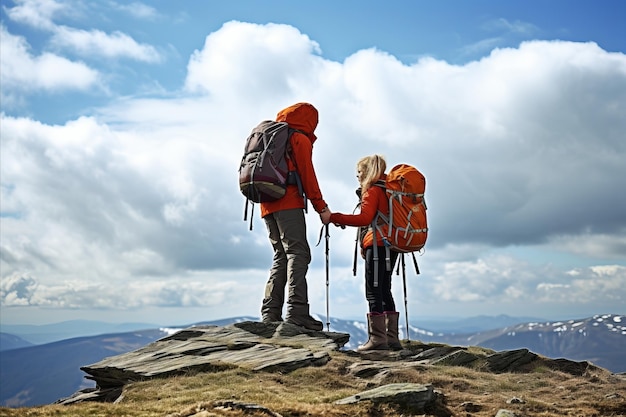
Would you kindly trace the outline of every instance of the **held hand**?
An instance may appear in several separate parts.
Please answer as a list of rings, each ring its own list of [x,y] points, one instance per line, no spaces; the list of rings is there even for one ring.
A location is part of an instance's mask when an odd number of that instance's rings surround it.
[[[320,214],[320,218],[323,224],[326,225],[330,222],[330,218],[332,213],[328,207],[326,207]]]

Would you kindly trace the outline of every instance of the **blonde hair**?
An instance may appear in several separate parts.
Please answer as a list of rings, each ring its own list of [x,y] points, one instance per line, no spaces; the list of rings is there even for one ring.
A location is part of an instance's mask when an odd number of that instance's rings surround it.
[[[373,155],[364,157],[357,162],[357,170],[359,174],[359,180],[362,192],[364,193],[376,181],[385,173],[386,167],[386,162],[383,156],[379,155]]]

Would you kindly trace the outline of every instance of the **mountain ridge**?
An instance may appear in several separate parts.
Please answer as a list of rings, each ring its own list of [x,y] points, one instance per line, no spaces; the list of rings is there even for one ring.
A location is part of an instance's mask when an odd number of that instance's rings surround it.
[[[95,336],[110,333],[114,333],[131,332],[137,330],[159,328],[158,324],[150,323],[132,322],[116,323],[94,320],[69,320],[53,323],[36,325],[30,324],[4,324],[0,323],[0,332],[17,336],[34,345],[50,343],[61,340],[85,336]],[[0,345],[0,350],[5,349]]]

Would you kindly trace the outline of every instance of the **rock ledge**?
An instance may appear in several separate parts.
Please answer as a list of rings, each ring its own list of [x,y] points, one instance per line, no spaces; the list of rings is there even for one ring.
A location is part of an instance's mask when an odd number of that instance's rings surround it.
[[[86,378],[96,381],[96,388],[82,390],[67,398],[59,400],[58,404],[70,404],[86,401],[115,402],[120,401],[124,386],[135,381],[204,372],[216,372],[235,367],[240,367],[256,371],[287,373],[303,367],[314,366],[323,366],[331,360],[331,351],[357,358],[347,371],[360,378],[371,378],[372,382],[395,370],[433,366],[467,366],[494,373],[511,372],[527,372],[539,365],[575,375],[581,375],[593,366],[586,362],[575,362],[563,359],[552,360],[541,357],[525,349],[497,352],[482,349],[404,341],[405,350],[397,351],[373,351],[360,353],[340,350],[349,340],[350,335],[346,333],[311,331],[286,323],[266,323],[248,321],[225,326],[202,326],[185,329],[131,352],[106,358],[99,362],[80,368],[87,374]],[[336,404],[346,404],[357,401],[392,402],[418,413],[439,401],[441,396],[429,385],[407,384],[391,384],[357,394],[341,400]]]

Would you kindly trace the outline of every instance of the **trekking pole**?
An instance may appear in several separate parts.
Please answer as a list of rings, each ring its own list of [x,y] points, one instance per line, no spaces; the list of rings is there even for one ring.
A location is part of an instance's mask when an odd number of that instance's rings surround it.
[[[329,304],[329,242],[330,238],[329,233],[329,225],[327,224],[323,227],[325,227],[325,261],[326,283],[326,303],[327,331],[330,331]]]
[[[405,317],[406,327],[407,341],[411,342],[410,341],[409,327],[408,310],[407,291],[406,282],[406,273],[404,253],[401,253],[401,261],[402,269],[403,285],[404,297]]]
[[[357,258],[358,248],[360,233],[360,228],[357,228],[357,235],[355,240],[355,244],[353,258],[353,276],[356,276],[357,270]]]

